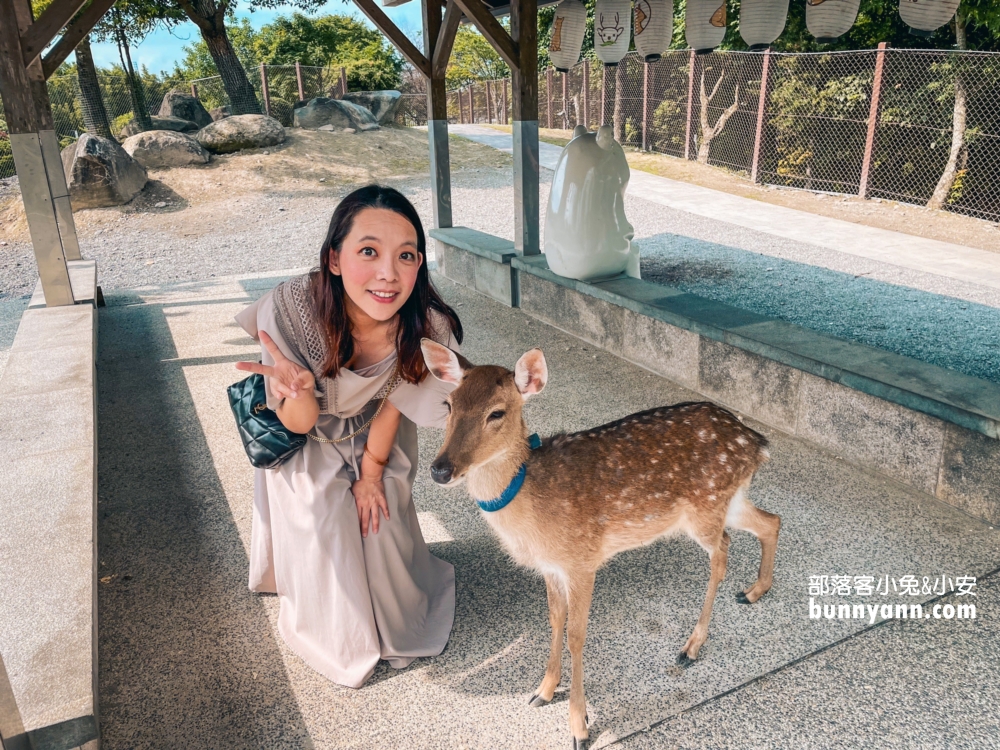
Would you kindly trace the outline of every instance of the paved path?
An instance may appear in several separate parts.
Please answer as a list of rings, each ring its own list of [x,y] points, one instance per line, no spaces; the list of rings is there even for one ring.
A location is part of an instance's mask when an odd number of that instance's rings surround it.
[[[950,243],[870,227],[758,201],[640,171],[633,169],[628,190],[630,194],[664,206],[777,236],[911,269],[1000,290],[1000,254]],[[485,126],[467,125],[449,125],[450,132],[507,152],[512,152],[510,135]],[[540,165],[554,170],[562,148],[551,144],[540,142]]]
[[[445,653],[396,672],[383,665],[362,690],[340,688],[316,674],[287,649],[276,633],[277,600],[248,593],[246,586],[253,476],[235,431],[224,388],[240,377],[232,363],[257,356],[257,348],[231,318],[285,275],[278,272],[254,277],[219,279],[109,293],[100,314],[99,392],[99,571],[101,722],[105,750],[171,747],[288,750],[306,748],[426,749],[568,748],[566,692],[550,706],[533,710],[526,703],[544,669],[548,638],[544,587],[539,577],[514,567],[463,490],[445,491],[429,482],[427,467],[442,439],[439,431],[421,430],[421,465],[414,493],[421,524],[434,552],[456,565],[457,601],[456,625]],[[664,541],[618,556],[599,575],[586,649],[588,700],[594,747],[835,747],[864,735],[866,746],[879,747],[907,727],[922,747],[985,747],[986,732],[999,721],[997,586],[984,583],[977,622],[929,621],[869,629],[867,621],[809,620],[807,583],[810,575],[982,575],[1000,565],[1000,532],[926,496],[913,494],[767,428],[773,460],[763,468],[750,491],[757,504],[784,517],[773,590],[753,607],[736,604],[735,593],[755,577],[760,552],[748,535],[734,532],[728,574],[719,592],[708,642],[697,665],[682,671],[673,661],[696,621],[708,575],[708,558],[687,538]],[[511,365],[522,352],[536,345],[545,351],[551,375],[547,390],[527,405],[529,427],[543,434],[591,427],[640,409],[697,398],[695,394],[441,278],[438,286],[466,324],[465,353],[473,362]]]

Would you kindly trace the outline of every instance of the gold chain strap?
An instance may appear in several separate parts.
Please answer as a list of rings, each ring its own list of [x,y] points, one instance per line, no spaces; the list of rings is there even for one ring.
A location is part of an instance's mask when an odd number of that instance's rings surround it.
[[[381,400],[375,414],[363,425],[357,430],[350,435],[335,439],[330,439],[307,433],[307,437],[315,441],[322,443],[338,443],[346,441],[356,437],[369,427],[379,415],[388,397],[395,389],[398,384],[398,374],[399,368],[398,363],[389,381],[389,389]]]

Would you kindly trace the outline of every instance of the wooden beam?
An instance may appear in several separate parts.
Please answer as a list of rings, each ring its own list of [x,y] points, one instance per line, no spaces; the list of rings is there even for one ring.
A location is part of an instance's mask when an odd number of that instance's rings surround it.
[[[31,88],[31,84],[20,48],[20,35],[18,29],[18,20],[12,0],[0,0],[0,94],[3,102],[8,130],[12,134],[37,132],[39,128]]]
[[[80,10],[87,0],[55,0],[31,26],[21,35],[21,46],[25,67],[29,66],[40,57],[44,50]]]
[[[90,33],[94,27],[113,5],[116,0],[93,0],[90,4],[73,23],[68,26],[62,36],[42,59],[42,67],[46,79],[50,78],[86,35]]]
[[[408,62],[429,78],[431,74],[430,62],[412,43],[378,6],[371,0],[353,0],[359,8],[384,35],[389,39]]]
[[[490,10],[482,0],[455,0],[456,4],[476,26],[490,44],[512,70],[520,68],[520,56],[518,46],[508,33],[492,14]]]
[[[433,77],[444,78],[459,26],[463,13],[454,0],[448,0],[445,11],[443,20],[433,48],[432,67]]]

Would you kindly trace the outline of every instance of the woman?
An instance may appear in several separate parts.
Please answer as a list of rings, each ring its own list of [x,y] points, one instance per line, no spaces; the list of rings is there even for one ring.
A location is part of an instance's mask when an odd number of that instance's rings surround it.
[[[371,185],[349,194],[337,207],[321,252],[319,269],[281,284],[237,316],[237,322],[262,345],[262,364],[242,362],[236,368],[264,375],[269,406],[289,430],[311,435],[303,449],[275,470],[256,470],[250,562],[250,590],[277,593],[280,599],[279,632],[290,647],[317,671],[339,684],[360,688],[381,658],[400,669],[417,657],[438,655],[445,646],[454,620],[454,567],[428,553],[410,494],[417,467],[417,425],[443,427],[447,417],[446,395],[452,389],[426,373],[419,342],[425,336],[455,348],[462,341],[461,321],[431,285],[425,261],[425,239],[419,216],[406,198],[395,189]]]

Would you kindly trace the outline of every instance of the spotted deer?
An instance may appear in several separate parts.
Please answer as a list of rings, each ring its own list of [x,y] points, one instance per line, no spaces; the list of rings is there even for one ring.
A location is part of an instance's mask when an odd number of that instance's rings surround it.
[[[463,481],[515,562],[542,573],[546,583],[552,637],[550,654],[544,678],[528,703],[533,706],[548,704],[561,680],[563,629],[568,617],[568,645],[573,664],[568,716],[575,750],[583,747],[588,736],[582,657],[596,571],[616,554],[674,534],[685,533],[709,553],[711,574],[701,614],[677,661],[685,667],[693,663],[707,637],[713,602],[726,570],[729,539],[726,527],[749,531],[760,540],[762,555],[757,581],[736,597],[743,603],[755,602],[770,589],[781,518],[752,505],[747,492],[756,471],[768,458],[766,439],[739,421],[733,414],[711,403],[687,403],[647,410],[583,432],[556,435],[530,445],[522,412],[523,401],[543,390],[549,374],[542,351],[533,348],[518,360],[513,372],[498,366],[475,366],[448,348],[424,338],[421,348],[429,371],[440,380],[457,386],[447,400],[450,410],[443,447],[430,468],[433,481],[452,488]]]

